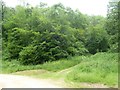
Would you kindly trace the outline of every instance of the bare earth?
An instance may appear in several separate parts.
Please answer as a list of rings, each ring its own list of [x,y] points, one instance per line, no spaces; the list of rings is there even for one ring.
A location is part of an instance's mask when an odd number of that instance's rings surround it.
[[[25,76],[14,75],[4,74],[0,74],[0,90],[3,88],[62,88],[58,86],[49,81],[50,80],[38,79],[34,78]]]

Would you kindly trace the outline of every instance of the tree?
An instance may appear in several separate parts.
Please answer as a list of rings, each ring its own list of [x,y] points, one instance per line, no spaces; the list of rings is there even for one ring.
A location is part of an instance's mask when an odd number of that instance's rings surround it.
[[[109,35],[110,39],[109,41],[110,45],[110,51],[114,52],[118,52],[118,37],[119,23],[119,12],[118,14],[119,8],[118,10],[119,5],[117,0],[115,1],[110,1],[108,7],[107,21],[106,26],[107,28],[106,29]]]
[[[95,54],[95,53],[103,51],[104,52],[108,50],[109,49],[108,36],[108,35],[105,29],[105,25],[106,19],[104,17],[100,16],[87,16],[88,18],[89,23],[87,28],[86,33],[85,35],[87,39],[85,41],[86,44],[85,45],[89,52],[93,54]]]
[[[94,54],[98,52],[106,52],[109,46],[108,43],[108,35],[105,29],[105,21],[106,19],[100,16],[88,16],[83,14],[78,10],[71,10],[73,9],[64,7],[61,3],[51,6],[52,7],[47,7],[44,3],[40,3],[40,5],[35,7],[31,7],[30,5],[26,6],[23,6],[19,5],[14,8],[8,7],[5,8],[6,13],[4,16],[3,28],[4,48],[5,48],[3,57],[6,57],[7,60],[11,60],[15,59],[19,61],[22,64],[26,65],[31,64],[35,65],[36,64],[41,64],[45,62],[50,61],[59,60],[63,58],[69,58],[67,57],[72,56],[87,55],[85,54],[90,53]]]

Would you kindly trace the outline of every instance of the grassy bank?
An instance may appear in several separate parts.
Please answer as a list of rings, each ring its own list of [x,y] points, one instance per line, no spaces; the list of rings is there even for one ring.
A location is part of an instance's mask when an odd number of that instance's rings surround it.
[[[9,61],[3,61],[2,59],[2,73],[11,73],[19,71],[30,70],[41,69],[45,69],[46,70],[55,72],[58,71],[72,67],[80,63],[85,59],[83,58],[87,58],[84,56],[75,56],[77,57],[72,57],[69,59],[62,59],[58,61],[51,62],[47,62],[43,64],[37,65],[22,65],[19,63],[20,62],[15,60]]]
[[[54,78],[59,79],[57,78],[62,78],[66,81],[68,82],[71,81],[77,83],[85,83],[83,82],[92,83],[98,83],[110,86],[114,86],[118,85],[118,54],[116,53],[97,53],[97,54],[89,56],[78,56],[67,59],[62,59],[58,61],[51,62],[47,62],[43,64],[39,65],[30,66],[26,66],[20,65],[21,64],[17,61],[14,61],[14,60],[11,62],[6,61],[2,61],[2,73],[11,73],[19,71],[32,70],[37,70],[35,71],[29,71],[18,73],[19,74],[29,75],[34,76],[40,78]],[[41,70],[42,68],[42,71],[38,71]]]
[[[96,54],[92,56],[89,58],[88,58],[79,64],[74,68],[72,70],[69,74],[68,72],[67,78],[68,80],[76,82],[84,82],[97,83],[101,83],[107,85],[117,85],[118,81],[118,55],[116,54],[109,53],[111,54],[105,53],[99,53],[97,54]]]

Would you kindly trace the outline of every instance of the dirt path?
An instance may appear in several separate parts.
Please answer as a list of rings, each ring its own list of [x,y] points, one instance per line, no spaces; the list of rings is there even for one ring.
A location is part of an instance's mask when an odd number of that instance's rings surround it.
[[[54,73],[55,76],[58,76],[58,79],[54,79],[50,77],[51,78],[43,79],[46,80],[48,82],[52,82],[52,84],[62,86],[62,88],[109,88],[109,87],[103,84],[97,83],[92,83],[82,82],[78,83],[67,81],[66,83],[65,79],[66,75],[73,69],[71,68],[67,68],[69,69],[65,69],[58,72]],[[43,70],[25,70],[27,71],[22,71],[13,73],[13,74],[18,75],[29,75],[27,76],[41,75],[45,73],[47,73],[47,71]],[[39,78],[37,77],[38,80],[40,78],[41,80],[40,76]],[[75,65],[74,68],[76,67]],[[49,74],[51,74],[50,72]]]
[[[61,87],[54,84],[50,81],[49,80],[39,79],[34,78],[25,76],[14,75],[4,74],[0,74],[0,89],[1,90],[1,88],[61,88]]]

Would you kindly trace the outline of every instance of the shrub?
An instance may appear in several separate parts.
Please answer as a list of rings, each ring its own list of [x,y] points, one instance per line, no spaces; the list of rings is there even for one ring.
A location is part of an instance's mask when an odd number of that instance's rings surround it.
[[[23,48],[24,47],[29,46],[27,45],[32,44],[32,41],[36,38],[38,37],[39,33],[31,31],[28,31],[23,29],[17,28],[13,28],[15,29],[9,30],[8,39],[7,49],[9,53],[9,58],[15,59],[19,58],[19,53]]]

